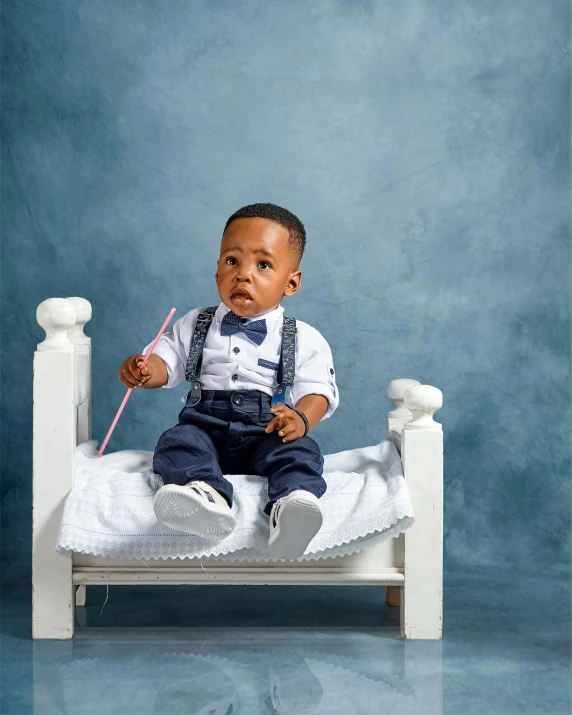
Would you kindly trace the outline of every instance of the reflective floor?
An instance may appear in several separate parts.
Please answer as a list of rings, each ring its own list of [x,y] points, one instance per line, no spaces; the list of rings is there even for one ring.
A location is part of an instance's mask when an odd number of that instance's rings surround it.
[[[86,609],[80,609],[73,641],[31,641],[30,636],[30,593],[13,590],[3,604],[2,665],[2,713],[8,715],[23,713],[106,714],[267,715],[349,715],[419,713],[487,714],[538,713],[557,715],[570,713],[570,590],[568,573],[555,570],[535,579],[528,574],[495,572],[480,570],[447,576],[445,583],[445,632],[443,642],[402,641],[398,628],[398,610],[384,606],[384,589],[367,587],[200,587],[110,588],[108,601],[105,587],[88,587]]]

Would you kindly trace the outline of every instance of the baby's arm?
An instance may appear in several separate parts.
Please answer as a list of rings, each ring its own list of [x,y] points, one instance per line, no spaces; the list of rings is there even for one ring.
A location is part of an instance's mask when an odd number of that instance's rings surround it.
[[[141,386],[147,389],[152,389],[165,386],[174,387],[185,379],[185,373],[186,357],[196,316],[202,309],[195,309],[175,322],[172,331],[165,332],[159,340],[145,367],[141,371],[140,366],[144,359],[144,355],[149,351],[151,344],[144,348],[143,354],[136,354],[131,356],[124,361],[119,370],[119,379],[125,387],[133,388]]]
[[[122,364],[119,370],[119,378],[123,385],[129,388],[143,387],[147,389],[151,389],[161,387],[167,383],[168,379],[168,374],[166,365],[163,359],[155,354],[151,354],[147,363],[142,369],[140,367],[145,359],[142,354],[135,354],[126,359]]]

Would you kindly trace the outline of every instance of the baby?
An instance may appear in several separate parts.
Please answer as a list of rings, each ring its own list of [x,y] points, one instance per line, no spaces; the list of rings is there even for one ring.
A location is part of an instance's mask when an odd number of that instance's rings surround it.
[[[175,322],[172,332],[163,334],[145,367],[140,367],[149,347],[124,361],[118,375],[126,387],[174,387],[186,379],[191,385],[177,425],[166,431],[158,440],[153,459],[153,469],[165,482],[155,495],[154,508],[158,520],[173,529],[216,541],[226,537],[236,525],[232,510],[233,486],[222,474],[256,474],[268,478],[268,501],[264,510],[270,521],[269,550],[273,556],[292,559],[301,556],[323,523],[319,499],[327,489],[322,473],[324,460],[316,443],[307,432],[334,412],[339,403],[331,351],[323,335],[307,324],[285,316],[280,300],[297,292],[301,284],[299,265],[306,243],[305,227],[295,215],[271,203],[248,205],[235,212],[226,222],[215,276],[221,301],[218,307],[194,309]]]

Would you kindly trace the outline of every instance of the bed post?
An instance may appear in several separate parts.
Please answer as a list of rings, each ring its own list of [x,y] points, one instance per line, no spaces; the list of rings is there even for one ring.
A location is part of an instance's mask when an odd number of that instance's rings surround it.
[[[32,630],[33,638],[69,639],[74,635],[74,588],[72,580],[72,558],[58,555],[55,549],[64,502],[73,482],[74,456],[77,441],[79,412],[76,408],[85,398],[85,375],[76,375],[74,343],[68,338],[68,330],[73,331],[78,321],[77,311],[74,301],[81,300],[79,322],[85,323],[92,308],[82,299],[53,298],[42,302],[37,309],[37,320],[46,332],[46,339],[38,345],[34,356],[33,481]]]
[[[411,411],[404,406],[404,397],[406,392],[410,387],[417,386],[421,384],[418,380],[407,378],[401,378],[390,381],[387,393],[389,398],[394,402],[395,408],[387,414],[387,439],[393,441],[398,450],[401,451],[401,432],[405,423],[409,422],[412,417]]]
[[[442,405],[442,392],[436,388],[426,385],[419,385],[408,388],[404,396],[404,406],[412,412],[412,420],[404,425],[401,437],[401,455],[405,477],[412,501],[415,517],[415,524],[405,532],[404,571],[405,579],[401,594],[401,631],[404,638],[413,639],[440,639],[442,634],[443,522],[443,439],[442,426],[433,420],[433,415]]]

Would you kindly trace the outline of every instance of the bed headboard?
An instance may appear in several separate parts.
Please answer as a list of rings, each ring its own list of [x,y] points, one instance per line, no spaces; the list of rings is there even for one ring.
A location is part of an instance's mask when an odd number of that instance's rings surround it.
[[[33,549],[32,562],[34,573],[33,608],[34,637],[69,638],[69,634],[56,626],[52,629],[48,623],[63,623],[61,609],[71,608],[72,582],[71,559],[65,559],[54,552],[65,499],[73,483],[75,449],[77,444],[91,438],[91,399],[90,338],[83,333],[83,326],[91,319],[91,304],[83,298],[73,297],[68,299],[54,298],[42,302],[37,309],[37,320],[46,333],[46,339],[38,345],[34,357],[33,470]],[[41,634],[36,631],[36,623],[47,624]],[[43,619],[36,613],[37,609],[45,610]],[[52,578],[53,572],[59,572],[60,578]],[[45,544],[50,545],[50,549],[40,547]]]

